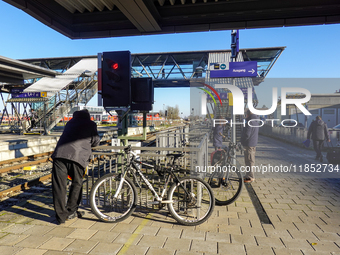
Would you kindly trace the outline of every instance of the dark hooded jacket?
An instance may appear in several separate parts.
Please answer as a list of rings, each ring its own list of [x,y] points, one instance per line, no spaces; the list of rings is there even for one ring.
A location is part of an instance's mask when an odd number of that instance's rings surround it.
[[[90,157],[92,152],[91,148],[99,145],[100,138],[99,138],[96,125],[90,118],[89,112],[83,110],[74,112],[73,117],[66,125],[64,131],[59,140],[52,156],[53,159],[57,158],[61,158],[70,160],[75,162],[79,164],[84,168],[88,165]]]
[[[244,127],[243,128],[241,138],[241,143],[243,146],[252,147],[256,147],[258,142],[258,139],[259,125],[258,121],[253,121],[249,124],[251,124],[251,126],[247,123],[251,120],[254,119],[258,119],[258,118],[255,114],[251,114],[248,118],[244,119],[246,120],[246,123]]]
[[[315,140],[324,141],[326,137],[326,139],[329,140],[328,130],[327,125],[323,120],[314,120],[311,124],[308,131],[307,137],[308,139],[312,138],[312,140]]]

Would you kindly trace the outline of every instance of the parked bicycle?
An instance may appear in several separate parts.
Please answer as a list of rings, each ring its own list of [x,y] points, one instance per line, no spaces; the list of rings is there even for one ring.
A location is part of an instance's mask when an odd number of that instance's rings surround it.
[[[132,151],[130,145],[123,150],[127,156],[125,167],[121,173],[109,173],[97,180],[91,190],[90,197],[90,203],[92,211],[100,220],[107,222],[118,222],[123,220],[130,216],[136,208],[137,202],[137,192],[136,187],[132,180],[127,176],[132,175],[137,182],[136,174],[139,175],[144,182],[154,195],[155,199],[154,204],[167,204],[168,209],[175,220],[182,224],[192,226],[200,224],[206,221],[212,214],[214,207],[214,195],[209,185],[204,181],[197,177],[190,176],[179,178],[177,174],[181,169],[174,162],[179,158],[185,155],[181,153],[177,154],[168,154],[167,156],[172,158],[172,164],[168,167],[156,166],[142,162],[136,159],[137,154]],[[161,176],[165,177],[165,183],[160,196],[155,190],[153,186],[143,174],[139,166],[144,165],[155,170]],[[168,190],[171,178],[174,181]]]
[[[215,170],[210,176],[207,182],[208,182],[214,193],[216,205],[226,205],[230,204],[236,200],[239,196],[242,190],[243,186],[243,177],[240,171],[235,166],[231,164],[233,158],[237,159],[236,158],[236,151],[240,148],[237,144],[230,142],[229,147],[224,148],[215,152],[213,159],[211,163]]]

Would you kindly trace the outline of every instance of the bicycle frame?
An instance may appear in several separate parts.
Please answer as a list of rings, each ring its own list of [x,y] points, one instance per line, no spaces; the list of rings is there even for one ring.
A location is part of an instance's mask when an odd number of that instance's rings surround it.
[[[166,190],[167,192],[167,187],[170,181],[170,176],[174,177],[176,183],[181,185],[184,189],[184,190],[188,196],[190,194],[189,193],[179,181],[177,176],[173,173],[173,166],[171,166],[170,170],[166,171],[168,174],[167,178],[166,176],[166,181],[163,188],[161,195],[158,194],[155,190],[152,185],[144,175],[140,169],[139,168],[137,164],[144,165],[149,167],[154,168],[154,166],[143,162],[141,161],[136,160],[137,154],[131,151],[130,151],[126,154],[131,154],[133,155],[131,159],[128,157],[129,161],[127,165],[127,169],[129,170],[133,167],[134,171],[129,171],[134,175],[132,176],[136,177],[135,173],[137,173],[142,179],[147,186],[153,194],[158,202],[161,203],[171,203],[174,201],[165,201],[163,200]],[[117,198],[123,185],[125,177],[128,171],[124,171],[121,178],[117,191],[114,197],[115,198]],[[140,187],[139,183],[137,182],[138,186]],[[174,165],[174,161],[173,159],[173,163]]]

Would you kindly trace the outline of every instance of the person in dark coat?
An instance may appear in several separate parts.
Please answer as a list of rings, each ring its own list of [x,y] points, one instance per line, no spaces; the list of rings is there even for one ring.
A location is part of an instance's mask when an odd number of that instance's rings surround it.
[[[223,146],[223,139],[225,136],[223,135],[224,127],[222,124],[216,124],[213,131],[213,145],[215,148],[215,150],[221,149]]]
[[[245,164],[247,168],[247,171],[244,177],[244,182],[247,183],[253,182],[255,179],[253,168],[255,165],[255,158],[256,148],[258,141],[259,124],[258,121],[252,121],[249,126],[249,121],[255,119],[259,119],[256,115],[251,113],[249,109],[247,109],[246,114],[246,124],[243,128],[241,138],[241,144],[243,145],[244,149],[244,154]]]
[[[29,126],[28,131],[30,131],[36,126],[36,122],[38,118],[37,113],[33,110],[35,109],[31,109],[30,118],[29,116],[30,122],[30,128]]]
[[[316,118],[311,124],[308,131],[307,138],[308,139],[312,138],[313,142],[313,146],[316,153],[316,158],[314,159],[319,160],[320,158],[320,162],[323,162],[323,156],[321,152],[321,151],[325,138],[330,142],[330,137],[329,139],[327,124],[322,120],[320,116],[317,116]]]
[[[52,190],[54,207],[58,224],[63,224],[65,220],[75,218],[76,216],[81,217],[85,213],[77,211],[82,198],[82,193],[83,177],[91,156],[92,151],[91,148],[99,145],[99,138],[96,125],[90,118],[89,112],[86,109],[84,110],[74,112],[73,117],[66,125],[64,131],[59,140],[52,156],[53,161],[52,176]],[[72,182],[69,193],[67,204],[65,200],[66,196],[67,182],[68,174],[72,178]]]

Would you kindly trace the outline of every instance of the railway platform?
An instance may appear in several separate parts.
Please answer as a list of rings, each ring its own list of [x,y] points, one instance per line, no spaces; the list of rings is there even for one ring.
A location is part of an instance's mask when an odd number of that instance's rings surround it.
[[[5,209],[0,212],[0,251],[1,255],[20,254],[42,254],[46,255],[69,254],[138,254],[205,255],[219,254],[246,255],[282,255],[286,254],[301,255],[331,255],[340,254],[340,178],[322,178],[305,173],[275,173],[257,174],[255,182],[246,185],[237,201],[227,206],[216,206],[213,215],[206,223],[193,227],[180,225],[164,210],[138,211],[121,223],[100,223],[87,206],[82,208],[86,213],[82,219],[68,220],[65,225],[59,226],[55,223],[50,186],[28,191],[32,194],[25,199],[25,192],[20,195],[23,199],[18,199],[18,203]],[[316,164],[313,152],[260,135],[257,151],[256,165]],[[239,164],[243,164],[243,155],[238,155]],[[209,144],[209,151],[213,150],[212,144]],[[260,204],[255,203],[256,198]]]
[[[0,161],[12,159],[41,153],[53,151],[59,138],[63,131],[63,127],[59,127],[52,132],[48,136],[36,135],[1,134],[0,137]],[[102,142],[103,141],[110,140],[112,137],[117,135],[117,127],[98,127],[98,132]]]

